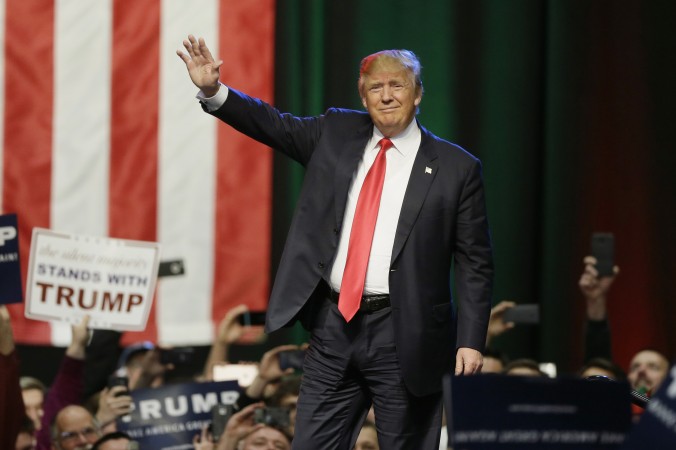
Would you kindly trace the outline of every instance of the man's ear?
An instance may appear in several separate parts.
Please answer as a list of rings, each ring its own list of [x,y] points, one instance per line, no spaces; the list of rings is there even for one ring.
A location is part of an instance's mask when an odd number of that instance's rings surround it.
[[[363,96],[361,96],[361,98],[362,104],[365,109],[368,109],[367,106],[366,98]]]
[[[414,101],[414,105],[417,107],[421,103],[422,95],[420,95],[416,97]]]

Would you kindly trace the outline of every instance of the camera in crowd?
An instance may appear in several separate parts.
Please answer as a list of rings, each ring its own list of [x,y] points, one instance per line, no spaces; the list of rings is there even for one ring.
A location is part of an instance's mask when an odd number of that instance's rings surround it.
[[[263,408],[258,408],[254,410],[254,422],[277,428],[287,428],[290,424],[290,409],[287,407],[265,407]]]
[[[189,364],[193,361],[194,353],[194,349],[191,347],[186,347],[184,348],[170,348],[166,349],[164,348],[160,349],[160,363],[164,365],[168,364],[179,365],[184,365]]]
[[[115,397],[117,397],[125,395],[129,395],[129,380],[127,376],[121,375],[114,373],[109,377],[107,385],[108,389],[118,386],[124,386],[126,391],[122,391],[115,394]]]
[[[224,431],[228,421],[232,415],[236,412],[234,404],[215,404],[212,409],[212,420],[210,428],[214,441],[217,443]]]

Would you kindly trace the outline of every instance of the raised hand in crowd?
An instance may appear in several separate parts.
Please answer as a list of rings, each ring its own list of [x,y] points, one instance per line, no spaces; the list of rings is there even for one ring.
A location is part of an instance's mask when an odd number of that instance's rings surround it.
[[[71,326],[72,335],[71,342],[66,351],[66,355],[74,359],[81,360],[85,360],[85,354],[91,331],[88,328],[90,317],[87,315],[82,318],[79,324]]]
[[[106,388],[101,392],[99,399],[99,405],[96,417],[101,429],[104,433],[116,431],[115,423],[116,419],[131,413],[133,401],[126,386],[118,385]]]
[[[512,322],[505,322],[504,315],[506,311],[516,306],[516,303],[511,301],[503,300],[491,309],[489,323],[487,332],[486,347],[488,347],[492,339],[513,328],[515,324]]]
[[[161,362],[160,355],[161,349],[156,347],[144,353],[140,361],[139,371],[137,375],[132,378],[130,375],[129,384],[130,390],[145,388],[150,387],[155,387],[160,384],[163,377],[166,372],[174,369],[174,364],[164,364]]]
[[[213,343],[206,361],[204,369],[204,378],[208,380],[213,379],[213,369],[214,365],[228,361],[228,354],[229,346],[238,341],[245,331],[243,326],[239,323],[238,318],[248,310],[247,305],[238,305],[228,311],[219,324],[216,337]]]
[[[213,438],[211,434],[208,430],[209,426],[205,426],[201,431],[201,434],[194,436],[192,442],[195,450],[215,450],[215,444]]]
[[[3,305],[0,305],[0,354],[6,356],[10,355],[15,349],[15,344],[11,324],[10,316],[7,307]]]
[[[606,319],[607,311],[607,294],[609,290],[620,270],[618,266],[613,266],[613,276],[599,277],[595,266],[597,262],[596,258],[592,256],[586,256],[583,261],[585,266],[579,281],[579,287],[586,300],[587,312],[588,319],[597,321]]]
[[[294,373],[294,368],[289,368],[283,371],[280,366],[280,353],[285,351],[294,350],[298,350],[300,347],[296,345],[284,345],[273,348],[264,354],[260,361],[258,369],[258,373],[251,384],[246,391],[246,395],[253,399],[259,399],[264,397],[264,392],[267,385],[278,380],[284,376]]]
[[[248,435],[261,428],[265,427],[265,424],[255,423],[254,418],[254,413],[255,409],[264,407],[264,403],[260,402],[249,405],[231,416],[227,423],[223,433],[215,450],[236,450],[238,447],[238,443]]]

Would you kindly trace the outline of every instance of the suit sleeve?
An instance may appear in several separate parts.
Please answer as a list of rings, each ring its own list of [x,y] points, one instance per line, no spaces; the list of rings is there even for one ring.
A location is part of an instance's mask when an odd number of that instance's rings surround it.
[[[469,347],[483,352],[490,313],[493,278],[494,273],[491,241],[486,212],[485,200],[480,161],[476,160],[469,170],[460,197],[456,225],[454,273],[456,290],[458,297],[458,317],[456,347]]]
[[[242,133],[268,146],[281,151],[305,167],[309,161],[321,134],[321,129],[323,122],[323,116],[302,118],[287,113],[283,113],[261,100],[246,95],[229,87],[228,97],[224,104],[217,110],[212,112],[205,110]]]

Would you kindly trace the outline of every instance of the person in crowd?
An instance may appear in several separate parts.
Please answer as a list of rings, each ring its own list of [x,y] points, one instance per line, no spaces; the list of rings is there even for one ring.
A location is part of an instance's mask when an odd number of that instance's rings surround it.
[[[377,438],[377,434],[376,427],[374,423],[367,420],[363,424],[358,436],[353,450],[378,450],[380,449]]]
[[[508,363],[505,367],[502,373],[506,375],[524,376],[547,377],[547,374],[540,369],[538,363],[532,359],[524,358],[516,359]]]
[[[114,432],[105,434],[95,442],[91,450],[138,450],[138,444],[132,440],[130,436],[123,432]]]
[[[512,322],[506,322],[504,319],[505,312],[514,307],[516,303],[512,301],[503,300],[491,308],[486,340],[486,347],[484,351],[484,363],[480,373],[501,373],[504,369],[507,362],[507,357],[501,352],[492,348],[491,345],[493,339],[514,328],[515,324]]]
[[[300,320],[313,334],[305,361],[294,443],[294,449],[351,449],[371,402],[375,405],[381,447],[392,449],[438,446],[441,423],[441,377],[455,366],[456,375],[480,372],[489,316],[493,273],[492,252],[486,212],[480,161],[466,151],[429,133],[414,119],[423,95],[420,64],[415,54],[406,50],[386,50],[363,58],[357,89],[367,113],[332,108],[320,117],[301,118],[281,113],[269,105],[219,83],[220,62],[214,59],[204,41],[190,36],[184,43],[187,53],[179,51],[205,110],[243,133],[290,156],[306,168],[304,185],[269,302],[266,331],[271,332]],[[459,298],[457,330],[454,321],[450,285],[452,264]]]
[[[247,405],[229,418],[224,431],[218,442],[214,443],[212,437],[206,428],[202,430],[201,434],[194,437],[193,442],[195,450],[257,450],[261,449],[272,450],[289,450],[291,446],[291,441],[284,431],[273,426],[255,422],[255,410],[266,405],[262,402]]]
[[[110,433],[117,431],[116,422],[117,419],[131,413],[133,405],[133,401],[127,386],[118,385],[105,388],[98,397],[98,407],[93,412],[102,433]]]
[[[213,367],[218,364],[228,363],[229,359],[229,349],[232,344],[239,342],[243,339],[247,342],[256,342],[261,340],[264,336],[261,327],[256,327],[244,326],[239,323],[239,318],[248,311],[247,305],[237,305],[229,310],[220,322],[218,326],[215,339],[212,345],[204,367],[204,379],[209,380],[213,379]]]
[[[631,360],[627,377],[632,388],[640,392],[649,396],[653,395],[667,377],[670,365],[668,359],[659,351],[652,349],[645,349],[636,353]]]
[[[42,426],[41,422],[44,412],[43,408],[44,404],[44,400],[46,392],[46,388],[42,382],[36,378],[28,376],[24,376],[20,378],[20,383],[23,400],[26,412],[29,418],[33,421],[35,430],[39,430]]]
[[[88,450],[101,436],[101,432],[98,424],[95,419],[89,411],[83,407],[78,405],[68,405],[59,411],[54,418],[54,422],[51,427],[51,444],[53,450]]]
[[[264,353],[258,365],[258,372],[252,383],[246,388],[245,395],[254,400],[264,400],[269,398],[274,394],[284,376],[291,376],[294,372],[294,368],[287,368],[282,370],[280,366],[280,353],[287,351],[298,350],[300,346],[288,344],[275,347]]]
[[[579,369],[578,374],[580,378],[587,378],[595,376],[603,376],[616,381],[626,381],[627,377],[624,371],[617,365],[611,361],[604,358],[593,358],[589,360]]]
[[[504,369],[508,362],[506,356],[500,351],[487,348],[484,352],[484,363],[481,372],[482,374],[491,373],[501,373]]]
[[[275,391],[271,396],[267,402],[267,404],[274,407],[285,408],[289,410],[289,426],[285,429],[286,435],[293,437],[295,433],[296,416],[297,404],[300,391],[301,381],[301,376],[290,376],[282,380]]]
[[[21,391],[19,385],[19,361],[17,356],[9,312],[5,305],[0,305],[0,448],[9,449],[14,448],[18,437],[24,425],[26,416]]]
[[[491,308],[486,340],[486,348],[489,348],[494,338],[514,328],[515,324],[512,322],[506,322],[504,319],[505,312],[514,307],[516,303],[512,301],[504,300]]]
[[[32,419],[26,416],[25,417],[22,426],[16,439],[15,450],[35,450],[37,442],[35,436],[35,432],[34,423]],[[2,442],[1,438],[0,442]]]
[[[604,358],[612,361],[612,353],[609,324],[607,318],[607,294],[620,270],[618,266],[613,267],[613,276],[599,277],[595,267],[596,259],[592,256],[587,256],[583,258],[584,268],[578,283],[581,292],[585,298],[586,314],[586,327],[584,360],[585,362],[592,358]]]
[[[44,412],[41,422],[41,427],[37,432],[37,448],[40,450],[49,448],[51,438],[50,433],[50,425],[58,412],[68,405],[78,404],[82,401],[84,360],[89,334],[88,326],[89,317],[85,316],[80,323],[71,327],[72,335],[70,344],[67,348],[59,370],[44,401]]]
[[[611,335],[607,315],[607,309],[608,293],[614,281],[620,272],[620,268],[616,265],[613,269],[613,275],[600,277],[596,268],[596,259],[592,256],[587,256],[583,258],[584,268],[578,283],[586,302],[587,332],[585,342],[585,361],[595,358],[603,358],[612,361]],[[666,377],[669,369],[669,361],[664,354],[654,349],[645,349],[638,352],[632,357],[627,374],[627,378],[632,388],[644,394],[651,395],[657,390]]]

